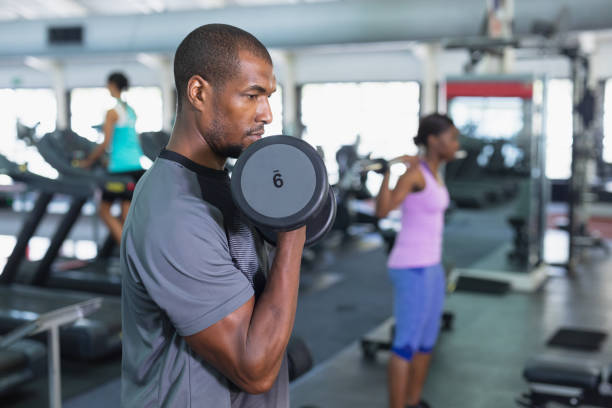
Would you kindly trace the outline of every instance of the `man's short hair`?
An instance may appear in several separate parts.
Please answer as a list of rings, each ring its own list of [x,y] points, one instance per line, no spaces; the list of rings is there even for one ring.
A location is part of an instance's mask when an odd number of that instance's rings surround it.
[[[181,109],[182,99],[186,96],[187,84],[190,78],[195,75],[199,75],[217,89],[221,89],[227,80],[236,75],[239,69],[239,51],[244,50],[272,64],[272,60],[265,46],[251,34],[239,28],[230,25],[220,24],[209,24],[198,27],[186,36],[177,48],[174,61],[174,73],[178,102],[178,109]]]

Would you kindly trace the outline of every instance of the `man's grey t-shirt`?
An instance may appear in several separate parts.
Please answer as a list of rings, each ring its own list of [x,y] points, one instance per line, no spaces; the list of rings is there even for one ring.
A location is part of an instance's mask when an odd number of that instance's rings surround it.
[[[213,367],[196,354],[185,342],[184,337],[200,332],[227,316],[263,290],[268,265],[266,252],[261,239],[242,219],[231,198],[228,173],[203,167],[174,152],[164,150],[138,183],[124,228],[121,249],[123,348],[122,371],[122,405],[126,407],[193,407],[230,408],[288,407],[288,378],[286,358],[273,388],[265,394],[253,395],[241,391]]]

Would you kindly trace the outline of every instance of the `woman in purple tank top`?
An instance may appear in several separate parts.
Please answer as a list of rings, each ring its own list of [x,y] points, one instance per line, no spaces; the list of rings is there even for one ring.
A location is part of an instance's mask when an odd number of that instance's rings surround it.
[[[396,322],[395,334],[388,369],[388,383],[390,408],[414,407],[429,408],[428,404],[420,399],[431,357],[431,352],[437,339],[445,294],[445,276],[441,260],[444,213],[449,203],[448,192],[439,173],[440,165],[453,159],[459,147],[458,131],[448,116],[435,113],[421,119],[415,142],[424,151],[421,157],[401,156],[407,168],[392,190],[389,186],[389,171],[385,168],[383,181],[376,203],[376,215],[381,218],[400,205],[402,212],[402,226],[390,254],[388,262],[389,273],[394,287],[394,314]]]

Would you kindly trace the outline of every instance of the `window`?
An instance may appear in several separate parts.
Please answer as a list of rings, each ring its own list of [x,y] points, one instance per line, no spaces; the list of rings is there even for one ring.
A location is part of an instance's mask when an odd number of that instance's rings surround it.
[[[36,135],[41,136],[56,129],[57,106],[54,92],[50,89],[0,89],[0,128],[0,133],[2,137],[0,145],[0,153],[16,163],[27,163],[29,171],[53,178],[57,177],[57,172],[48,165],[38,153],[35,147],[28,146],[22,141],[17,139],[17,121],[28,127],[36,126]]]
[[[115,101],[110,95],[107,88],[76,88],[72,90],[70,108],[72,130],[78,134],[92,141],[101,142],[103,137],[100,131],[94,127],[102,124],[107,111],[115,105]],[[162,101],[161,92],[158,87],[132,87],[123,94],[126,101],[134,110],[137,116],[136,129],[138,133],[146,131],[159,131],[162,127]]]
[[[523,101],[521,98],[509,97],[455,97],[449,105],[449,114],[455,124],[463,133],[467,133],[476,138],[490,140],[496,140],[503,139],[508,140],[513,138],[523,131],[524,126],[523,111]]]
[[[413,138],[416,134],[418,128],[420,101],[420,91],[418,82],[364,82],[360,83],[329,83],[304,85],[302,91],[301,109],[302,113],[301,121],[305,128],[302,138],[314,146],[320,146],[323,152],[330,183],[335,184],[338,180],[338,167],[334,156],[342,145],[352,145],[359,136],[358,154],[363,155],[370,153],[372,158],[382,157],[388,159],[404,154],[416,154],[417,149],[413,142]],[[378,174],[370,173],[367,183],[368,189],[375,195],[382,181]],[[399,169],[394,166],[391,174],[397,178]]]
[[[573,135],[573,88],[571,80],[567,79],[552,79],[547,82],[545,126],[546,136],[546,176],[550,179],[568,179],[571,175],[572,147]]]
[[[137,132],[140,133],[147,131],[160,131],[163,126],[163,104],[160,87],[132,87],[124,93],[126,101],[135,111],[137,115],[137,120],[135,126]]]
[[[612,163],[612,79],[608,79],[605,84],[604,102],[603,123],[603,131],[604,135],[603,144],[603,160],[608,163]]]

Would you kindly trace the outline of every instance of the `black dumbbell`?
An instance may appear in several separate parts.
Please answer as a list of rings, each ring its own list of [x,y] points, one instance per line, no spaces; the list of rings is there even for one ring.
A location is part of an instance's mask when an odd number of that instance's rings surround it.
[[[327,173],[323,160],[314,148],[304,141],[294,137],[281,135],[267,137],[255,142],[242,153],[236,162],[232,173],[231,184],[232,197],[242,212],[258,229],[267,242],[276,245],[277,231],[288,231],[306,225],[306,246],[311,245],[323,238],[333,225],[336,212],[336,202],[334,194],[328,183]]]

